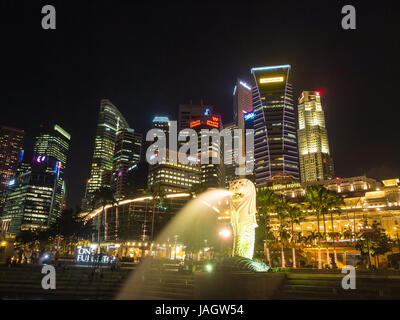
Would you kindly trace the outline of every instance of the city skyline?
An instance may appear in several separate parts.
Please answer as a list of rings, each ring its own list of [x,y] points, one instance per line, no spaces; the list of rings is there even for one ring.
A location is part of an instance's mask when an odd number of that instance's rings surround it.
[[[127,44],[110,55],[94,52],[95,45],[87,41],[95,33],[89,30],[78,36],[78,31],[85,30],[83,20],[78,20],[74,26],[67,18],[72,9],[62,5],[57,6],[59,18],[56,34],[43,34],[40,29],[30,31],[25,28],[33,21],[29,10],[37,10],[34,5],[27,7],[27,17],[21,25],[16,27],[16,34],[31,32],[32,41],[37,41],[36,49],[25,49],[26,44],[17,44],[8,34],[4,37],[13,45],[6,54],[12,65],[16,58],[12,57],[16,50],[31,56],[13,71],[6,66],[6,74],[11,74],[3,101],[8,112],[2,116],[0,124],[25,130],[27,138],[32,140],[42,122],[57,123],[72,135],[69,164],[66,176],[68,198],[67,203],[71,206],[79,205],[89,174],[99,101],[103,98],[110,99],[126,118],[128,123],[138,132],[145,133],[155,115],[168,115],[172,119],[177,119],[178,104],[201,103],[214,106],[221,114],[223,123],[232,122],[232,92],[237,77],[249,81],[249,68],[289,63],[292,67],[294,99],[304,90],[319,90],[324,107],[331,154],[334,158],[336,176],[355,176],[363,174],[379,179],[400,175],[399,167],[400,155],[393,146],[397,136],[395,117],[374,113],[374,106],[383,104],[389,113],[396,113],[395,107],[386,95],[367,95],[366,89],[372,81],[377,91],[389,90],[394,83],[388,62],[382,62],[383,54],[377,51],[389,39],[372,37],[378,45],[370,46],[371,37],[381,25],[367,25],[372,17],[372,8],[366,7],[360,13],[360,26],[357,34],[340,30],[340,8],[332,5],[332,13],[323,11],[322,5],[316,4],[310,13],[318,21],[326,20],[333,25],[314,31],[311,22],[307,22],[303,31],[292,31],[300,22],[301,12],[307,9],[294,4],[286,12],[293,20],[284,29],[276,31],[268,44],[251,44],[256,37],[262,35],[262,31],[252,29],[252,19],[248,18],[233,39],[223,25],[233,26],[241,8],[233,6],[223,13],[217,8],[207,5],[197,13],[191,11],[194,22],[190,23],[187,31],[170,32],[174,43],[183,40],[193,32],[201,32],[202,45],[197,44],[187,51],[195,58],[187,58],[184,51],[166,46],[164,59],[154,54],[144,59],[156,46],[156,40],[163,42],[159,26],[173,20],[174,6],[167,6],[168,15],[164,16],[157,12],[160,23],[150,29],[145,38],[132,23],[128,13],[122,15],[120,21],[113,26],[106,24],[95,37],[104,41],[99,46],[106,46],[112,30],[119,30],[121,42]],[[211,19],[209,26],[196,27],[195,23],[207,9],[220,19],[218,23]],[[112,17],[118,13],[104,4],[94,8],[88,4],[86,9],[102,17],[109,10]],[[128,36],[139,39],[145,48],[136,55],[132,54],[136,47],[128,40]],[[88,49],[91,53],[74,58],[72,48]],[[378,56],[376,60],[368,59],[361,54],[366,47]],[[43,75],[44,82],[35,85],[29,73]],[[244,5],[244,11],[253,14],[262,5]],[[66,67],[60,67],[57,56],[63,50],[67,55],[62,58]],[[215,26],[222,33],[214,39],[210,34]],[[315,44],[309,48],[297,45],[305,40]],[[32,60],[47,61],[37,70]],[[28,92],[29,99],[17,96],[21,89]],[[187,20],[177,22],[170,27],[175,31]],[[215,54],[210,56],[209,49],[217,42]],[[61,42],[62,35],[67,39],[70,49]],[[379,77],[389,80],[384,83],[373,81]],[[184,40],[182,48],[189,48],[190,41]],[[392,51],[385,53],[389,58],[396,53]],[[100,25],[100,21],[94,20],[93,27]],[[272,25],[279,19],[275,18],[268,22]],[[149,23],[142,19],[142,28]],[[349,46],[356,40],[359,46]],[[23,75],[17,79],[13,72]],[[40,106],[33,113],[32,106]],[[78,82],[71,86],[71,79]],[[257,34],[249,35],[250,29]],[[34,143],[27,141],[28,148]],[[354,142],[349,144],[350,135]],[[182,63],[186,68],[179,68]]]

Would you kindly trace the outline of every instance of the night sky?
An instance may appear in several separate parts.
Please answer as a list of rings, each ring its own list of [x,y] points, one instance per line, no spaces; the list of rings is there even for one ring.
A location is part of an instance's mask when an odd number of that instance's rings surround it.
[[[231,2],[162,2],[74,1],[9,1],[1,1],[1,79],[0,124],[25,129],[27,133],[26,149],[32,148],[32,142],[40,124],[59,124],[72,135],[70,154],[66,177],[69,206],[79,205],[89,173],[100,99],[108,98],[118,107],[133,128],[144,133],[148,130],[154,115],[167,115],[176,120],[178,103],[199,103],[201,98],[207,104],[214,105],[225,123],[232,121],[232,93],[236,77],[250,79],[250,67],[280,64],[291,64],[295,101],[302,90],[320,90],[326,114],[326,121],[336,175],[342,177],[366,174],[376,178],[400,177],[399,122],[399,101],[397,93],[399,86],[399,53],[398,13],[390,2],[293,1]],[[357,30],[342,30],[341,25],[341,7],[346,4],[354,4],[357,12]],[[41,7],[46,4],[54,4],[57,14],[56,30],[42,30],[41,25]]]

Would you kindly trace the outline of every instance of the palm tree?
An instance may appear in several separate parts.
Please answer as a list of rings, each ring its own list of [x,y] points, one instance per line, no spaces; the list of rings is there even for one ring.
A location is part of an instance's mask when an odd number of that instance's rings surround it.
[[[290,206],[290,200],[287,198],[283,196],[277,196],[277,200],[275,202],[274,206],[278,217],[279,223],[279,234],[281,245],[281,250],[282,268],[286,267],[284,252],[284,241],[288,238],[287,227],[287,223],[288,213]]]
[[[269,265],[271,264],[269,247],[268,242],[273,236],[273,234],[271,238],[270,226],[268,222],[269,213],[273,212],[275,208],[275,204],[277,199],[277,197],[273,191],[269,189],[260,189],[257,193],[257,203],[260,220],[260,224],[263,228],[264,233],[265,237],[264,242],[265,246],[264,249],[266,256],[267,261]]]
[[[291,228],[291,240],[293,243],[292,248],[293,268],[296,268],[296,258],[295,254],[296,240],[297,236],[295,233],[294,229],[294,225],[299,223],[305,220],[305,217],[303,211],[296,205],[292,206],[290,206],[287,211],[287,217],[288,217]]]
[[[107,232],[108,228],[107,223],[107,216],[106,211],[105,209],[106,205],[115,203],[114,192],[114,191],[111,187],[107,187],[105,186],[95,190],[93,199],[95,203],[97,203],[101,204],[102,208],[101,214],[102,216],[104,212],[104,216],[105,234],[104,239],[107,240]],[[101,219],[100,215],[98,215],[98,242],[100,242],[100,235]]]
[[[306,205],[309,209],[313,211],[313,214],[317,217],[318,249],[318,268],[321,270],[322,266],[321,258],[320,223],[321,214],[324,219],[324,231],[325,229],[325,215],[327,212],[326,207],[327,203],[328,191],[327,189],[320,185],[313,185],[308,187],[306,191],[305,197]],[[328,253],[328,262],[329,260],[329,250]]]
[[[336,266],[337,264],[337,259],[336,244],[334,239],[336,232],[334,231],[333,214],[335,214],[340,215],[341,211],[341,210],[340,206],[345,205],[344,200],[342,196],[332,191],[328,191],[328,201],[327,205],[330,215],[331,220],[332,236],[334,247],[334,261]]]
[[[150,186],[146,191],[146,193],[152,196],[152,221],[151,236],[151,240],[154,240],[155,218],[156,212],[156,207],[162,205],[164,201],[166,194],[165,189],[161,186],[156,185],[154,186]]]

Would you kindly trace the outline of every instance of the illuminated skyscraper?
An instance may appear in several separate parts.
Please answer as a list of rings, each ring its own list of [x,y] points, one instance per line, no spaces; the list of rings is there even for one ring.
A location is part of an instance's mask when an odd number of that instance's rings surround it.
[[[35,138],[34,153],[36,155],[46,156],[54,158],[62,163],[62,167],[65,168],[67,161],[68,154],[71,135],[58,125],[57,124],[53,127],[41,126],[39,135]]]
[[[109,177],[106,179],[110,180],[113,167],[113,163],[117,133],[121,130],[129,127],[128,123],[118,109],[107,99],[102,99],[100,103],[100,109],[99,113],[94,146],[93,158],[91,166],[91,170],[90,177],[87,183],[86,194],[85,198],[82,204],[83,209],[93,209],[93,193],[101,187],[110,183],[112,181],[102,181],[104,177]]]
[[[299,180],[298,154],[297,147],[297,132],[295,114],[292,97],[292,88],[289,77],[290,65],[275,66],[252,68],[251,71],[253,77],[252,92],[253,109],[255,114],[254,118],[255,174],[255,182],[257,187],[267,186],[267,180],[277,176],[290,177]]]
[[[43,163],[45,158],[46,167],[45,171],[51,174],[55,173],[54,191],[52,196],[51,211],[51,221],[60,215],[65,201],[65,184],[64,173],[66,168],[69,150],[71,135],[57,124],[54,126],[41,126],[39,135],[35,138],[34,153],[33,161],[35,164],[40,162]],[[35,172],[34,168],[31,169]]]
[[[208,106],[201,103],[200,105],[186,104],[180,104],[179,106],[178,129],[178,131],[182,130],[186,128],[189,128],[190,123],[194,120],[198,119],[203,116],[208,116],[214,113],[214,109],[213,106]]]
[[[172,163],[169,159],[171,152],[176,153],[176,151],[166,149],[165,152],[165,157],[162,157],[155,165],[149,165],[148,184],[149,187],[154,186],[159,186],[163,188],[165,192],[171,193],[190,191],[193,184],[197,184],[200,182],[199,177],[200,167],[196,164],[190,164]]]
[[[298,101],[298,121],[299,125],[298,134],[301,182],[309,182],[332,179],[334,175],[333,161],[330,154],[327,131],[325,125],[324,111],[322,107],[320,93],[317,91],[303,91]]]
[[[232,133],[232,137],[234,137],[234,130],[238,129],[242,130],[242,135],[240,136],[241,144],[241,154],[240,156],[243,160],[245,156],[245,128],[245,122],[244,115],[252,111],[252,91],[251,86],[241,79],[237,79],[233,92],[233,107],[234,123],[223,127],[227,129],[230,129]],[[240,176],[235,174],[236,168],[239,168],[239,164],[237,164],[237,161],[233,161],[233,163],[228,165],[224,165],[225,171],[225,178],[226,186],[229,186],[229,183],[234,180],[240,178]],[[237,150],[232,149],[234,159],[239,159],[239,154],[237,154]],[[239,136],[235,138],[239,140]]]
[[[141,157],[141,149],[143,141],[142,134],[136,132],[130,128],[126,128],[120,131],[117,135],[114,155],[112,185],[115,190],[115,197],[122,200],[126,195],[126,188],[130,171],[138,167]]]
[[[248,112],[252,110],[252,91],[250,86],[244,81],[238,78],[233,92],[233,107],[234,121],[238,128],[243,129],[245,128],[243,115]]]
[[[7,189],[10,179],[16,175],[16,172],[23,145],[24,131],[22,130],[0,126],[0,214],[6,197],[6,193]]]
[[[154,186],[160,186],[167,192],[178,192],[189,191],[193,184],[199,183],[199,173],[200,169],[197,164],[192,164],[190,163],[185,165],[178,162],[174,164],[170,159],[170,154],[174,153],[172,156],[178,158],[178,154],[176,150],[165,149],[165,156],[160,159],[157,164],[149,165],[148,184],[149,187]],[[170,118],[163,116],[157,116],[153,119],[152,128],[162,129],[165,134],[167,141],[169,136]]]
[[[9,232],[13,233],[17,233],[21,230],[33,228],[48,228],[60,216],[63,206],[65,198],[65,187],[64,174],[68,157],[69,146],[71,137],[67,131],[57,125],[46,127],[41,125],[40,134],[35,138],[34,153],[29,165],[24,159],[25,166],[21,167],[20,174],[9,182],[6,201],[4,205],[3,218],[11,221]]]
[[[202,156],[209,157],[209,163],[200,163],[200,183],[206,188],[217,188],[225,186],[223,152],[223,148],[224,142],[220,140],[219,143],[214,143],[210,137],[205,143],[206,144],[203,148],[206,150],[207,154]],[[206,114],[208,115],[202,115],[201,117],[190,122],[189,127],[197,132],[198,138],[198,158],[201,159],[202,155],[201,129],[206,129],[210,130],[215,129],[222,130],[222,123],[220,115]]]

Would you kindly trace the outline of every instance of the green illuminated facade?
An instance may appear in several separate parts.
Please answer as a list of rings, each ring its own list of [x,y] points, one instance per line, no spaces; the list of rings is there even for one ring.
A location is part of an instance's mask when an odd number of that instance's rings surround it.
[[[65,188],[64,173],[66,168],[71,135],[59,126],[49,127],[41,126],[40,132],[35,141],[33,158],[31,158],[30,164],[26,163],[20,175],[9,182],[7,193],[7,199],[5,203],[2,218],[11,220],[8,232],[17,233],[21,230],[30,229],[44,229],[49,227],[61,214],[65,199]]]
[[[113,168],[113,162],[117,137],[118,132],[129,127],[128,123],[118,109],[114,106],[110,100],[104,99],[100,101],[100,108],[96,133],[94,147],[93,158],[91,166],[90,178],[87,182],[86,195],[82,205],[83,209],[93,209],[93,193],[101,187],[107,185],[111,185],[111,180]]]

